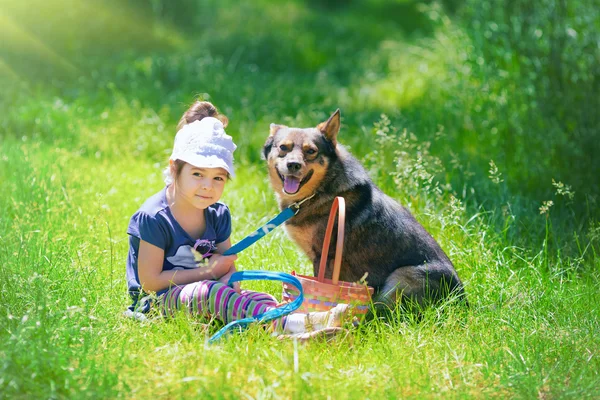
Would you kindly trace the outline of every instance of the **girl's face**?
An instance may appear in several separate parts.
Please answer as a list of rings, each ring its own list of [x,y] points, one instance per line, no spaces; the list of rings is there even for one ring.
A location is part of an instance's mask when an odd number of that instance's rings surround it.
[[[227,171],[222,168],[197,168],[186,162],[175,182],[175,190],[176,196],[185,200],[191,205],[199,209],[204,209],[215,203],[221,198],[228,175]]]

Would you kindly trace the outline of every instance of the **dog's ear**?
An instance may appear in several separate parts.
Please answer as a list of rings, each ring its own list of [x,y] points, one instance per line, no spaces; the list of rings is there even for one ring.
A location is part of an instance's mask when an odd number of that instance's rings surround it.
[[[285,127],[284,125],[279,125],[271,123],[270,126],[270,137],[272,137],[276,134],[278,130]]]
[[[270,153],[274,140],[274,136],[272,135],[270,135],[267,139],[263,147],[263,150],[261,155],[262,157],[261,158],[265,160],[268,158],[268,154]]]
[[[317,129],[319,129],[323,134],[333,145],[335,147],[337,143],[337,135],[339,131],[340,127],[340,112],[339,107],[329,118],[328,120],[317,125]]]

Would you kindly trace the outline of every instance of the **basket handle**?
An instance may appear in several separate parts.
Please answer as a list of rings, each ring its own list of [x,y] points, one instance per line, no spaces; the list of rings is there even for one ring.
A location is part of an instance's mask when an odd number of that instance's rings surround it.
[[[319,282],[324,282],[324,278],[328,255],[329,248],[335,217],[336,217],[336,211],[338,215],[338,223],[336,249],[332,279],[332,283],[336,285],[338,284],[342,260],[344,239],[345,213],[345,199],[339,196],[334,199],[331,209],[327,225],[322,251],[319,268],[318,279]]]

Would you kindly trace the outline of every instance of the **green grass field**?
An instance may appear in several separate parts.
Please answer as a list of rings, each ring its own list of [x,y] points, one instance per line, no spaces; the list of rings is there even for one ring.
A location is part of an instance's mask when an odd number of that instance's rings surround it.
[[[593,0],[498,1],[426,2],[372,0],[340,2],[213,1],[209,0],[87,2],[32,1],[26,4],[8,0],[0,3],[0,34],[6,39],[0,48],[0,170],[0,398],[247,398],[251,399],[306,398],[358,399],[403,398],[600,398],[600,165],[599,161],[600,12]],[[220,326],[184,316],[141,323],[120,316],[128,303],[125,279],[128,219],[145,199],[163,186],[162,172],[170,152],[178,117],[196,97],[211,100],[230,118],[229,132],[237,142],[237,177],[226,185],[224,200],[233,212],[233,241],[238,241],[278,212],[260,153],[270,122],[312,127],[339,107],[343,116],[339,140],[364,161],[377,185],[408,208],[445,248],[465,284],[471,309],[448,306],[427,310],[421,322],[404,315],[389,321],[371,321],[329,343],[278,341],[256,326],[209,347],[207,340]],[[238,269],[310,273],[310,264],[280,228],[239,255]],[[248,282],[245,287],[280,295],[282,286],[274,282]]]

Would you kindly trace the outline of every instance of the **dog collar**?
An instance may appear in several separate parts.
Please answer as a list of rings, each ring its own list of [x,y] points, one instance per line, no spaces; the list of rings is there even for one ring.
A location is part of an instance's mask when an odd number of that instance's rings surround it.
[[[311,199],[317,194],[315,193],[314,192],[311,196],[304,198],[304,199],[297,202],[292,203],[288,208],[292,208],[296,210],[295,211],[294,215],[296,215],[299,211],[302,204]]]

